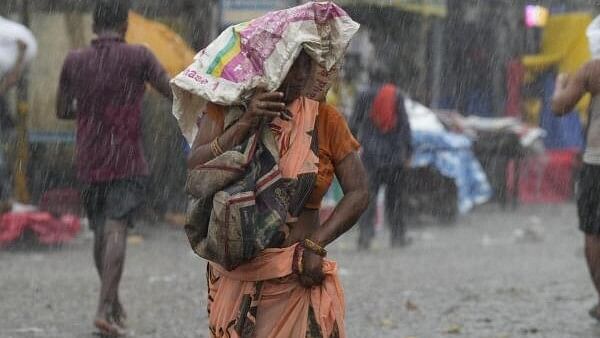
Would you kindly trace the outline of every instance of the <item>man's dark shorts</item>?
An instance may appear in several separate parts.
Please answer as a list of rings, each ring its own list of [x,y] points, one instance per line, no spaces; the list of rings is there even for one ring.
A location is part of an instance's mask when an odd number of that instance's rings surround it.
[[[600,235],[600,165],[594,165],[584,164],[581,173],[579,184],[578,183],[579,191],[577,201],[580,229],[585,233],[589,235]]]
[[[99,227],[103,227],[107,219],[127,222],[129,227],[133,227],[133,217],[135,213],[141,206],[144,201],[146,190],[146,179],[142,177],[122,179],[112,181],[88,184],[85,188],[83,195],[84,205],[90,224],[90,229],[95,230]]]

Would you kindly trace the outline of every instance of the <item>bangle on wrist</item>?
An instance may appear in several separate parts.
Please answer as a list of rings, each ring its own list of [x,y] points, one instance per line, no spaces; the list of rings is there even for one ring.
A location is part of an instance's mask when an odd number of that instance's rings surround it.
[[[322,257],[326,257],[327,255],[327,250],[315,242],[309,239],[304,239],[302,242],[302,247],[303,245],[304,249],[308,250]]]
[[[219,153],[219,155],[224,153],[225,152],[219,141],[219,137],[217,137],[213,142],[215,143],[215,147],[216,147]]]
[[[224,151],[220,144],[219,145],[218,137],[214,139],[210,144],[211,153],[212,153],[214,157],[217,157],[224,153]]]

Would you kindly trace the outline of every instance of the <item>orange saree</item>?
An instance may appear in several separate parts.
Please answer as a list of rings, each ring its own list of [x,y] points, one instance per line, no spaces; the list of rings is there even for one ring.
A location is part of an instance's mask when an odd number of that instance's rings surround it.
[[[260,338],[346,338],[344,327],[345,302],[343,292],[337,273],[337,264],[329,259],[323,262],[324,283],[319,287],[307,288],[302,286],[292,268],[296,245],[286,248],[272,248],[264,250],[259,256],[230,272],[216,263],[209,263],[207,270],[209,326],[212,338],[230,337],[237,338],[251,337]],[[334,165],[358,148],[358,144],[349,131],[344,119],[333,107],[310,100],[300,99],[288,108],[294,113],[294,120],[290,123],[278,120],[271,124],[281,155],[279,162],[282,175],[286,177],[314,172],[318,169],[319,177],[309,203],[313,208],[318,209],[322,198],[333,177]],[[319,150],[318,158],[307,149],[311,139],[306,137],[316,124],[318,128]]]
[[[306,288],[299,284],[297,277],[292,271],[292,263],[296,245],[281,249],[267,249],[252,261],[232,271],[228,271],[216,264],[209,263],[207,272],[209,325],[212,337],[238,337],[277,338],[304,337],[345,337],[344,324],[344,312],[345,308],[343,291],[337,273],[337,266],[335,262],[326,259],[323,264],[324,282],[320,287]]]

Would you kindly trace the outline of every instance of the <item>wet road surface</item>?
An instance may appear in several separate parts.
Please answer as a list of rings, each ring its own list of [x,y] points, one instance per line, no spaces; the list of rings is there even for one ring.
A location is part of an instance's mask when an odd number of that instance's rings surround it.
[[[482,207],[450,226],[430,224],[411,227],[410,235],[415,239],[410,247],[400,249],[388,249],[386,231],[380,231],[370,252],[356,252],[355,247],[355,232],[349,233],[331,248],[330,256],[338,261],[346,296],[347,310],[346,325],[348,337],[446,337],[507,338],[512,337],[587,338],[600,336],[600,326],[588,317],[587,310],[594,304],[595,296],[583,259],[582,236],[576,228],[576,210],[572,204],[549,206],[525,206],[514,212],[504,212],[492,205]],[[92,263],[90,233],[84,233],[74,243],[55,249],[20,249],[0,251],[0,337],[61,337],[94,337],[92,322],[100,285]],[[182,231],[168,226],[139,226],[143,239],[130,238],[121,295],[129,314],[129,337],[208,337],[206,321],[205,263],[193,254]]]

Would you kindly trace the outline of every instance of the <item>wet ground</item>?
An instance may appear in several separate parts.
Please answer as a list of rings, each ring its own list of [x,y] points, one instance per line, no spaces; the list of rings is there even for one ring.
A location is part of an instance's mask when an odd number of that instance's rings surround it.
[[[349,337],[452,337],[497,338],[520,337],[583,338],[600,337],[600,327],[587,316],[587,309],[593,305],[595,297],[584,263],[581,234],[576,230],[575,206],[570,205],[523,207],[515,212],[502,212],[494,206],[485,206],[471,214],[460,218],[454,226],[431,225],[415,227],[410,231],[415,240],[409,248],[392,250],[387,247],[386,232],[380,232],[372,252],[355,252],[355,233],[349,233],[330,250],[330,256],[338,260],[347,300],[346,326]],[[0,337],[61,337],[94,337],[92,323],[99,285],[92,263],[90,234],[83,234],[75,243],[56,249],[22,249],[0,251]],[[192,255],[182,231],[163,225],[159,227],[139,227],[144,239],[131,238],[121,294],[129,313],[130,337],[207,337],[205,304],[204,262]]]

